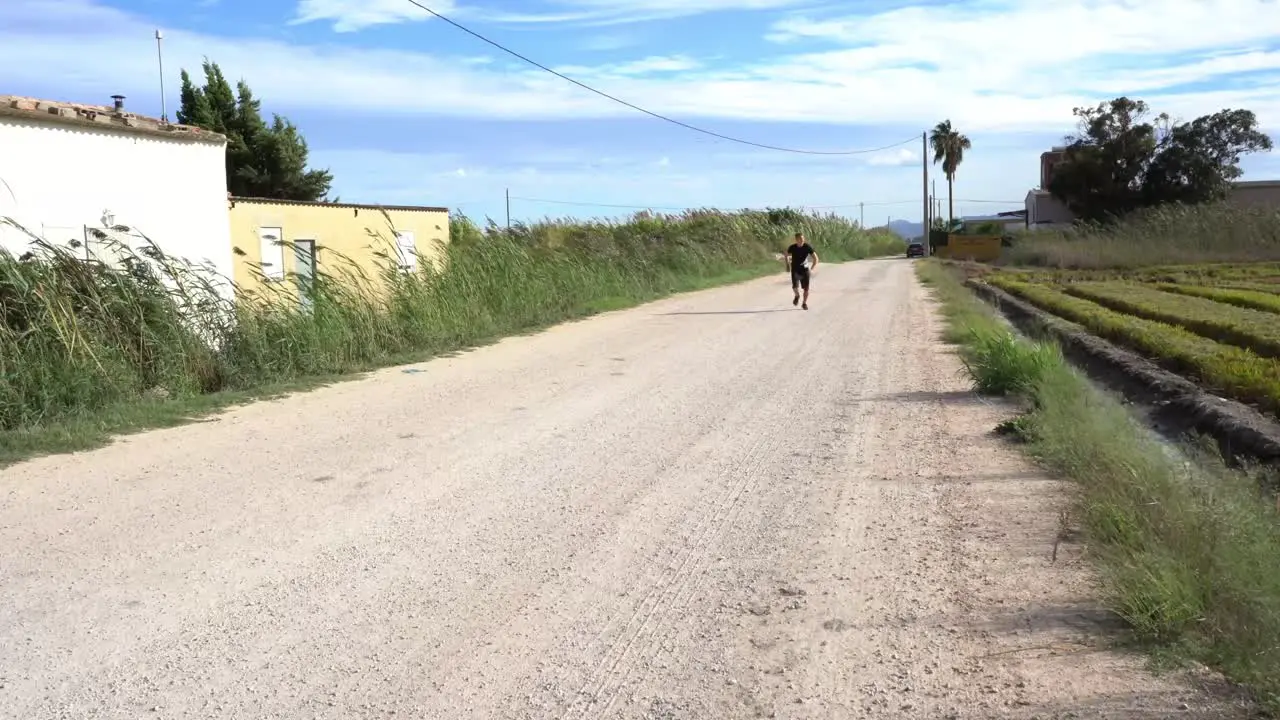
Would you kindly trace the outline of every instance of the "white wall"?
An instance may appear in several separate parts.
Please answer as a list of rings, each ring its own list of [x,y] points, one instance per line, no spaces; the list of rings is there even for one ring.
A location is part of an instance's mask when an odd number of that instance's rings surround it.
[[[208,262],[221,277],[232,278],[233,269],[228,210],[224,144],[176,140],[109,129],[87,128],[0,116],[0,216],[9,216],[53,244],[64,244],[71,238],[83,241],[84,225],[101,228],[104,209],[114,214],[114,222],[141,231],[169,256],[184,257],[196,263]],[[29,239],[10,228],[0,227],[0,244],[17,255],[29,248]],[[230,286],[223,291],[230,297]]]
[[[1064,203],[1046,192],[1039,192],[1034,190],[1027,194],[1025,202],[1025,208],[1027,212],[1027,224],[1030,229],[1045,228],[1068,227],[1073,223],[1074,216]]]

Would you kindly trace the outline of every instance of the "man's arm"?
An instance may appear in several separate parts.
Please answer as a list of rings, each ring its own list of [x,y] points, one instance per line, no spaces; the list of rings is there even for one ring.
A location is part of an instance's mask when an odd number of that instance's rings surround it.
[[[811,269],[815,269],[819,263],[819,258],[818,254],[815,249],[812,253],[813,261],[811,265]]]
[[[787,271],[790,272],[791,270],[792,258],[791,248],[789,247],[784,250],[783,256],[784,258],[784,263]]]

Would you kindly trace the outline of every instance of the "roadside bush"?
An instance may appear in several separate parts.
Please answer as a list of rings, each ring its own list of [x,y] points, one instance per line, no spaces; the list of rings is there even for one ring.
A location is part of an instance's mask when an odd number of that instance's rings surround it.
[[[1064,360],[1056,345],[1021,341],[1011,331],[971,328],[964,353],[960,354],[964,366],[973,379],[977,391],[984,394],[1030,397],[1034,388],[1046,374],[1060,368]]]

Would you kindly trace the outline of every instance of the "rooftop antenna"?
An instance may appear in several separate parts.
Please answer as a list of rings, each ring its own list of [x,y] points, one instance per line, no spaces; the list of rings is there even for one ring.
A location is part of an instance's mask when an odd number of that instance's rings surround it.
[[[164,76],[162,46],[163,34],[160,29],[156,29],[154,34],[157,46],[157,51],[159,66],[160,90],[160,94],[162,109],[161,121],[166,123],[168,122],[166,101],[165,97]]]

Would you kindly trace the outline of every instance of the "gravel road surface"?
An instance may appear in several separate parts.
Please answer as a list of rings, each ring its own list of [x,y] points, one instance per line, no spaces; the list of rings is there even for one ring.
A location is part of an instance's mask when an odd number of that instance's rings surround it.
[[[1069,537],[1053,552],[1069,487],[1038,472],[989,432],[1010,410],[969,394],[957,360],[939,339],[942,321],[907,260],[891,259],[822,267],[815,273],[812,310],[794,309],[785,275],[662,301],[290,398],[237,408],[206,422],[133,436],[98,451],[40,459],[0,471],[0,718],[525,718],[576,719],[1221,717],[1230,712],[1188,675],[1153,677],[1139,658],[1105,648],[1109,628],[1080,549]]]

